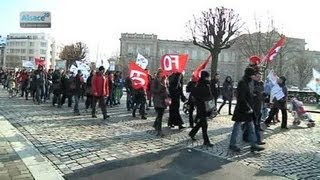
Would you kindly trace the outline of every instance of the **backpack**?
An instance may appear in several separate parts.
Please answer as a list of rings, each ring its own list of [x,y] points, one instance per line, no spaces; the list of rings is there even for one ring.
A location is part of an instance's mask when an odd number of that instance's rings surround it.
[[[70,83],[70,87],[69,85],[70,89],[71,90],[75,90],[76,88],[76,78],[74,77],[70,77],[69,81]]]

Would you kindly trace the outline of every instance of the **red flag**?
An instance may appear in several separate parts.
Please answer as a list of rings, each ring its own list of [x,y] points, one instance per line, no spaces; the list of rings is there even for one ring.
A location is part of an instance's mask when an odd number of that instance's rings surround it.
[[[284,36],[282,36],[278,42],[270,49],[266,57],[265,56],[265,61],[269,63],[270,62],[276,57],[281,48],[285,46],[286,41],[286,37]]]
[[[205,69],[207,66],[209,62],[212,58],[211,54],[207,59],[206,61],[199,65],[195,71],[194,71],[192,76],[194,80],[198,81],[200,79],[201,75],[201,71]]]
[[[132,82],[132,85],[134,89],[140,89],[141,87],[145,89],[146,89],[149,82],[148,74],[148,70],[145,70],[143,69],[138,65],[134,62],[130,62],[129,72],[129,76]]]
[[[186,68],[187,67],[188,59],[189,58],[188,54],[180,54],[182,55],[174,54],[166,54],[162,56],[161,61],[161,66],[165,75],[169,75],[175,72],[179,72],[182,73]]]
[[[46,65],[46,61],[42,59],[38,58],[35,58],[35,63],[37,66],[42,65],[40,66],[45,66]]]

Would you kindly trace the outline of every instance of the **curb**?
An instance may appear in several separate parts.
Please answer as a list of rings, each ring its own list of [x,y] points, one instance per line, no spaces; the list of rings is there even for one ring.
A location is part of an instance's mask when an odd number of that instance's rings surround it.
[[[42,179],[51,180],[62,180],[64,179],[61,174],[59,174],[55,168],[50,164],[33,145],[32,143],[25,138],[23,134],[19,132],[16,128],[11,125],[4,116],[0,115],[0,132],[4,137],[11,145],[12,147],[19,156],[28,169],[35,180],[44,180]]]

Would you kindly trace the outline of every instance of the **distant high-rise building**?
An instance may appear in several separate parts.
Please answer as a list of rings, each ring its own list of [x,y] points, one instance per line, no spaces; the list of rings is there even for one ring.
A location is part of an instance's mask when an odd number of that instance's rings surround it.
[[[18,67],[22,67],[22,60],[33,60],[36,58],[40,58],[46,60],[46,68],[54,68],[55,60],[59,58],[58,53],[61,48],[57,44],[50,36],[44,33],[12,33],[7,36],[7,42],[5,60],[5,66],[11,68]]]
[[[6,43],[6,39],[7,38],[0,36],[0,67],[3,67],[4,66],[5,58],[5,51]]]

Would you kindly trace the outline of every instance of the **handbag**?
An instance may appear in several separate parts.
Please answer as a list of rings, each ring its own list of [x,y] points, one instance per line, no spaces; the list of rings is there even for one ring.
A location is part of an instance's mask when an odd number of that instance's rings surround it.
[[[207,112],[211,112],[215,110],[215,101],[213,100],[207,100],[209,101],[205,101],[205,111]]]
[[[165,98],[165,104],[166,106],[170,106],[172,102],[171,98],[170,97],[166,97],[168,98]]]

